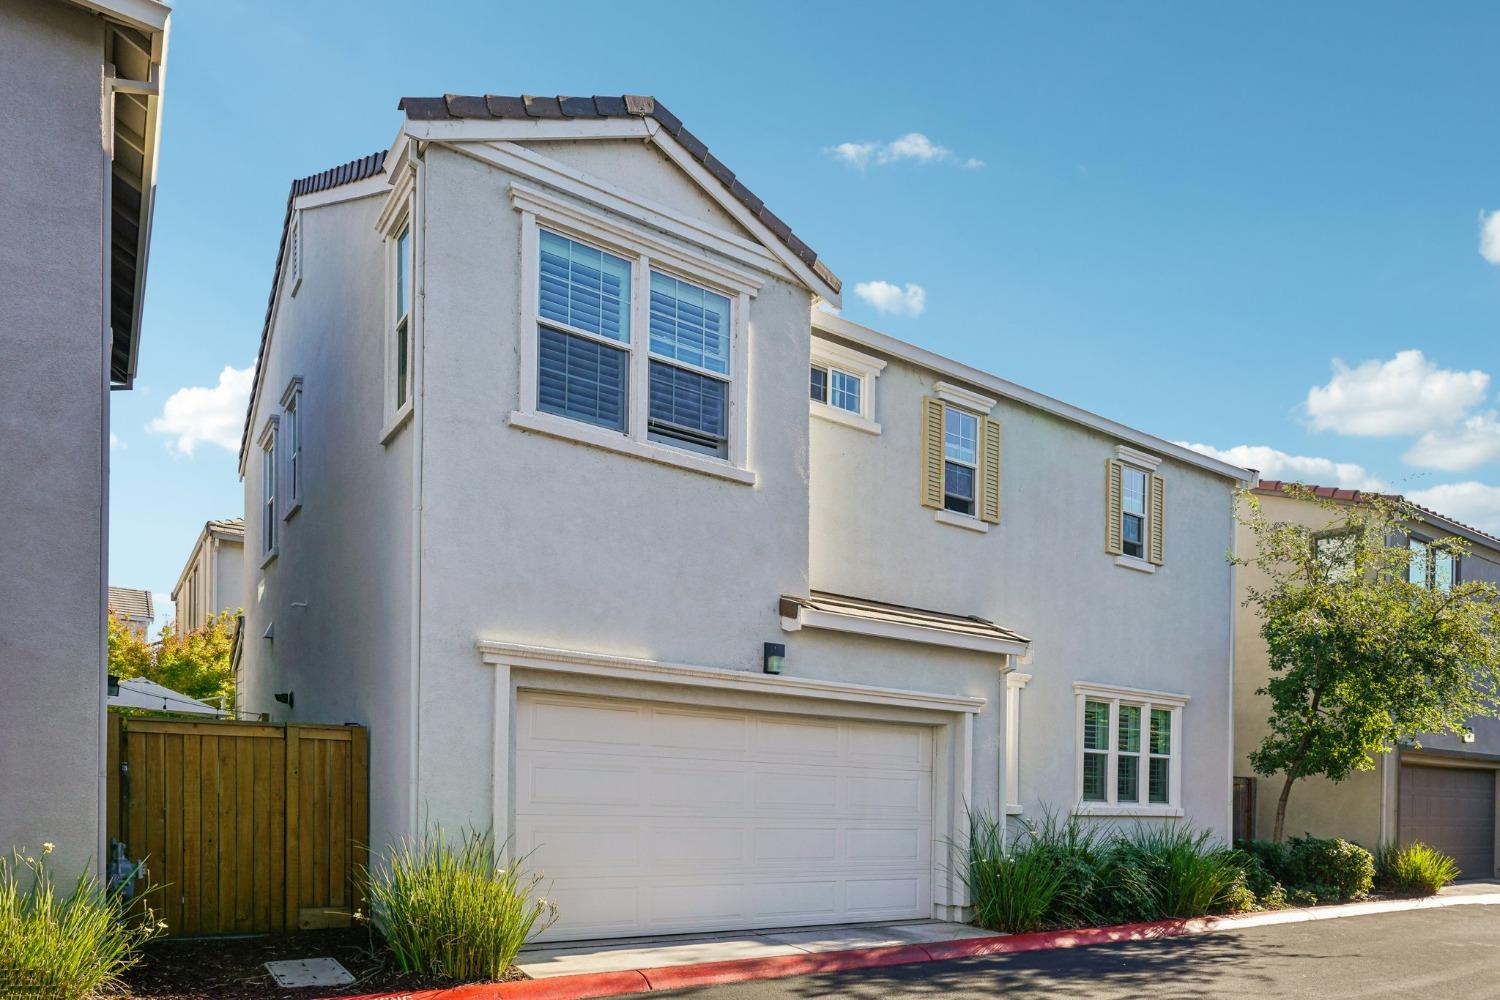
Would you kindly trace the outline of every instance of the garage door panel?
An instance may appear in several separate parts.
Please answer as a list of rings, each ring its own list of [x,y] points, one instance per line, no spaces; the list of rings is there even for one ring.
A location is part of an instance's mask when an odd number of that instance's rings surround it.
[[[613,746],[641,745],[647,741],[648,725],[644,710],[629,703],[596,703],[584,704],[539,698],[523,703],[520,712],[520,731],[522,736],[535,743],[552,742],[575,749],[581,749],[590,744]]]
[[[1420,840],[1454,857],[1466,878],[1490,878],[1494,873],[1495,807],[1495,771],[1488,769],[1422,766],[1403,763],[1400,774],[1399,838],[1403,844]]]
[[[533,865],[548,879],[562,919],[545,937],[559,939],[930,916],[932,903],[932,729],[918,726],[788,717],[627,701],[619,711],[594,711],[595,698],[521,694],[517,712],[532,723],[517,727],[516,833],[519,850],[535,850]],[[559,724],[591,725],[605,719],[614,742],[602,753],[597,733],[583,732],[570,742]]]

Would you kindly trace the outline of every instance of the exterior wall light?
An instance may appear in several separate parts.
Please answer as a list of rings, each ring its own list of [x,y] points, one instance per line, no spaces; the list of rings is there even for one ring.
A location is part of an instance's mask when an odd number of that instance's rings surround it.
[[[785,644],[766,642],[763,648],[763,671],[768,674],[781,674],[785,663]]]

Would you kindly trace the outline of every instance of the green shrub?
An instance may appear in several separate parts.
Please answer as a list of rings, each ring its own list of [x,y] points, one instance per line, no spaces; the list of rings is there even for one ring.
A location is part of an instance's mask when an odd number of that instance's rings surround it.
[[[1052,853],[1034,841],[1007,850],[1003,820],[975,813],[970,818],[970,836],[965,875],[970,891],[974,924],[988,929],[1012,933],[1022,933],[1041,929],[1056,906],[1058,895],[1067,877],[1067,870]]]
[[[382,932],[401,971],[441,976],[463,982],[501,979],[526,941],[556,921],[556,907],[536,894],[543,876],[524,871],[524,858],[510,865],[496,850],[491,835],[463,830],[456,845],[451,845],[439,829],[417,840],[402,840],[366,875],[373,919]]]
[[[1369,851],[1341,838],[1316,838],[1308,836],[1289,840],[1284,884],[1311,892],[1319,902],[1338,902],[1364,898],[1372,888],[1374,877],[1374,860]]]
[[[1283,886],[1278,882],[1273,884],[1265,892],[1256,894],[1259,907],[1264,910],[1279,910],[1287,908],[1289,904],[1287,893]]]
[[[65,893],[57,885],[46,860],[53,847],[47,843],[38,857],[13,849],[8,856],[0,856],[0,979],[0,988],[15,987],[20,995],[44,996],[61,1000],[82,1000],[118,984],[119,976],[139,961],[139,946],[162,931],[165,925],[154,920],[147,909],[140,917],[131,914],[121,890],[104,888],[90,872],[79,877]]]
[[[1140,919],[1185,918],[1226,911],[1238,898],[1237,889],[1244,886],[1245,872],[1238,853],[1214,842],[1209,831],[1171,824],[1140,828],[1117,840],[1115,847],[1121,866],[1140,873],[1148,890],[1148,904]]]
[[[1275,885],[1288,883],[1288,849],[1286,845],[1271,840],[1241,840],[1236,846],[1246,858],[1248,884],[1260,897],[1270,892]]]
[[[1461,873],[1454,859],[1421,842],[1415,842],[1403,848],[1392,843],[1384,845],[1377,851],[1375,863],[1376,884],[1387,891],[1410,896],[1428,896],[1436,894],[1441,888],[1457,879]]]
[[[1295,887],[1285,892],[1285,898],[1289,905],[1296,907],[1313,906],[1320,902],[1318,895],[1313,891],[1305,888]]]

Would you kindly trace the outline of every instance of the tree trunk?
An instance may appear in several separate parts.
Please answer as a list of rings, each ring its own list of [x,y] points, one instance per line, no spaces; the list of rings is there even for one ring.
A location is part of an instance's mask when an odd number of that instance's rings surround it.
[[[1283,842],[1284,832],[1285,816],[1290,793],[1295,779],[1289,772],[1278,800],[1273,830],[1273,840],[1277,843]]]

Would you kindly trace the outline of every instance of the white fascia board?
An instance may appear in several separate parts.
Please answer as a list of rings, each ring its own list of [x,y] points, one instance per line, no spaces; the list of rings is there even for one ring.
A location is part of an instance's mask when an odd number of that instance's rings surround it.
[[[565,141],[600,138],[647,138],[650,129],[644,118],[607,118],[603,119],[457,119],[424,121],[408,120],[402,129],[405,134],[422,141],[453,142],[498,142]]]
[[[1103,683],[1076,681],[1073,685],[1075,694],[1090,695],[1140,701],[1148,701],[1157,706],[1170,707],[1183,707],[1191,700],[1189,696],[1183,694],[1127,687]]]
[[[1001,655],[1023,655],[1029,647],[1028,642],[969,635],[901,623],[884,622],[803,607],[799,607],[798,615],[796,619],[782,618],[782,628],[787,631],[796,631],[805,628],[825,629],[876,638],[889,639]]]
[[[328,189],[299,196],[294,200],[293,207],[296,211],[366,198],[378,195],[387,195],[390,190],[388,174],[383,172],[360,181]]]
[[[964,381],[1012,400],[1098,431],[1146,450],[1163,453],[1178,461],[1246,485],[1256,480],[1253,472],[1185,448],[935,353],[821,310],[814,310],[811,317],[814,329],[846,339],[865,347],[885,353],[934,372]]]
[[[850,703],[924,709],[966,714],[980,713],[987,701],[983,698],[855,684],[844,682],[675,663],[641,658],[482,639],[477,645],[484,664],[716,689],[783,697],[798,697]]]
[[[165,34],[168,29],[172,8],[155,0],[69,0],[75,5],[150,34]]]

